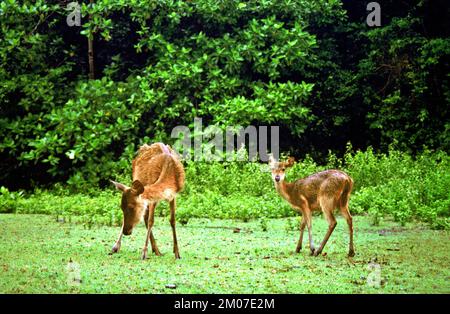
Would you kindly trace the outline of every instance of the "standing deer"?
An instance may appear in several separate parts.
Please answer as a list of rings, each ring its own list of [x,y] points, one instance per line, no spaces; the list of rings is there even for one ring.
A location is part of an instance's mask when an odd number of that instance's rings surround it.
[[[353,235],[353,229],[352,218],[349,211],[348,206],[349,199],[353,184],[352,178],[344,172],[337,170],[328,170],[319,172],[294,182],[285,182],[285,173],[286,169],[293,166],[294,162],[294,158],[290,157],[287,162],[277,162],[271,155],[269,162],[275,187],[278,193],[296,210],[302,213],[302,219],[300,225],[300,237],[296,249],[296,253],[300,252],[302,247],[303,233],[306,225],[308,230],[311,255],[317,256],[321,253],[337,223],[333,213],[334,209],[338,206],[349,227],[349,231],[350,235],[348,256],[354,256]],[[321,210],[329,225],[327,232],[319,248],[315,250],[312,235],[312,211]]]
[[[148,241],[150,239],[152,250],[157,256],[161,255],[156,244],[152,231],[155,209],[158,203],[163,200],[169,201],[170,207],[170,220],[173,236],[173,241],[174,245],[173,250],[176,259],[180,258],[177,241],[175,222],[175,215],[176,205],[175,200],[177,193],[183,189],[185,177],[184,168],[175,152],[169,147],[162,143],[155,143],[150,146],[146,144],[140,147],[137,157],[132,162],[132,183],[131,188],[117,182],[111,181],[118,190],[122,191],[121,208],[123,212],[123,224],[118,238],[112,249],[112,253],[117,253],[120,249],[122,236],[131,234],[136,224],[140,222],[143,216],[147,229],[147,234],[144,248],[142,254],[142,260],[147,258]]]

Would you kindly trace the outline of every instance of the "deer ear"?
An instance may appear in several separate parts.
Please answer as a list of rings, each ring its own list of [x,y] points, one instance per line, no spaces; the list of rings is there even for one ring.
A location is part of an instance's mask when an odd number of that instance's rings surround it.
[[[109,181],[114,184],[117,189],[123,192],[127,189],[128,189],[128,187],[120,183],[116,182],[112,180]]]
[[[286,163],[286,167],[291,167],[293,166],[295,162],[295,158],[293,157],[289,157]]]
[[[134,180],[131,187],[133,193],[134,193],[138,195],[142,194],[144,191],[144,187],[142,183],[138,180]]]
[[[276,160],[274,158],[272,154],[269,155],[269,160],[268,162],[270,167],[272,167],[276,162]]]

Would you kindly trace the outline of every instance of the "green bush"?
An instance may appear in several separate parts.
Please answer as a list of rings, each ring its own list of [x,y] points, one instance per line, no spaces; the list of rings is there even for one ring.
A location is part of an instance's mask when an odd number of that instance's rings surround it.
[[[6,187],[2,186],[0,188],[0,213],[12,213],[16,212],[18,202],[22,199],[23,195],[23,191],[17,192],[10,192]]]
[[[442,152],[433,153],[426,151],[414,159],[407,154],[392,150],[387,154],[375,155],[371,149],[365,152],[349,153],[345,155],[347,172],[354,178],[356,189],[351,199],[350,208],[352,212],[357,213],[367,212],[373,216],[373,220],[377,222],[384,216],[389,215],[402,224],[413,219],[419,219],[427,222],[436,228],[445,228],[449,221],[450,211],[450,196],[448,192],[450,185],[450,156]]]
[[[310,158],[297,162],[293,168],[288,171],[287,180],[291,181],[339,164],[341,169],[349,173],[355,181],[355,189],[350,199],[350,211],[354,214],[369,214],[374,224],[381,224],[384,217],[390,217],[401,224],[416,220],[424,221],[434,228],[449,229],[450,213],[450,156],[442,152],[431,153],[427,151],[413,159],[407,154],[392,150],[387,154],[376,154],[370,149],[364,152],[348,152],[342,160],[330,155],[329,166],[318,166]],[[187,224],[190,218],[208,218],[239,219],[245,221],[252,219],[261,219],[261,225],[264,230],[264,218],[295,217],[299,215],[275,191],[267,164],[235,162],[188,162],[186,166],[186,187],[178,199],[177,220],[183,224]],[[11,208],[20,213],[42,213],[65,217],[69,220],[84,223],[88,226],[101,224],[116,225],[121,224],[122,214],[119,206],[121,194],[111,187],[104,191],[91,189],[89,194],[71,194],[61,186],[51,191],[39,191],[27,198],[2,190],[1,208]],[[163,203],[158,206],[156,213],[161,216],[168,216],[168,207]]]

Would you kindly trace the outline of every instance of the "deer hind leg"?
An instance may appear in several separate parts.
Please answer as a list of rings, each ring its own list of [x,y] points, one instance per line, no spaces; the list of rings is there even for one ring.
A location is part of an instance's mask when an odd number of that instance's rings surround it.
[[[147,258],[148,244],[150,238],[152,234],[152,229],[154,222],[154,213],[156,205],[154,206],[149,206],[148,215],[148,219],[146,219],[147,223],[146,222],[147,230],[147,234],[145,243],[142,254],[142,259],[146,259]]]
[[[152,251],[158,256],[162,256],[158,248],[152,231],[150,231],[150,240],[152,248]],[[147,230],[148,228],[149,209],[148,207],[144,215],[144,219]],[[154,202],[150,203],[149,207],[153,207],[153,211],[155,210],[158,203],[157,202]]]
[[[349,250],[348,255],[349,257],[353,257],[355,254],[353,240],[353,228],[352,217],[350,214],[348,207],[348,202],[347,204],[343,204],[340,208],[342,216],[346,219],[349,229]]]
[[[318,256],[322,251],[328,240],[334,230],[336,226],[337,222],[333,214],[334,207],[334,200],[332,199],[322,199],[320,202],[321,207],[325,217],[329,225],[327,232],[319,248],[314,252],[314,256]]]
[[[180,259],[181,258],[179,252],[177,240],[176,231],[176,222],[175,217],[176,203],[175,198],[170,201],[170,222],[172,230],[174,247],[173,246],[173,251],[176,259]]]
[[[302,248],[303,236],[304,230],[306,225],[306,221],[305,214],[302,214],[302,216],[300,224],[300,235],[296,249],[296,251],[294,252],[298,253],[300,252]]]

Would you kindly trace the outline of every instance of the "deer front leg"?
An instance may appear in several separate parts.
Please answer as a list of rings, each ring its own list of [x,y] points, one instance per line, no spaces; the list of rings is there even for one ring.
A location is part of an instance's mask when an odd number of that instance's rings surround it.
[[[157,256],[162,256],[162,255],[159,250],[156,244],[156,241],[154,237],[152,232],[150,232],[150,243],[151,241],[152,250],[155,254]]]
[[[180,259],[181,258],[179,252],[176,233],[176,228],[175,226],[176,222],[175,217],[176,203],[175,199],[174,199],[170,201],[170,222],[172,230],[173,236],[173,240],[174,246],[173,250],[176,259]]]
[[[154,212],[155,206],[150,206],[149,209],[149,213],[147,223],[147,234],[145,244],[143,249],[142,258],[143,259],[145,260],[147,258],[148,244],[150,238],[152,234],[152,229],[154,222]]]
[[[117,240],[112,248],[111,253],[112,254],[119,252],[121,245],[121,241],[123,234],[123,224],[122,227],[121,227],[119,235]]]
[[[296,251],[294,252],[298,253],[300,252],[302,248],[303,236],[304,231],[306,224],[306,220],[304,216],[306,215],[302,214],[302,217],[300,225],[300,235],[299,240],[296,249]]]
[[[152,251],[158,256],[162,256],[158,248],[154,237],[152,231],[150,233],[150,242],[152,247]],[[148,222],[149,214],[149,210],[148,207],[144,215],[144,219],[147,230],[148,228]],[[157,205],[156,201],[154,204],[153,202],[148,206],[153,208],[152,210],[154,211]]]

